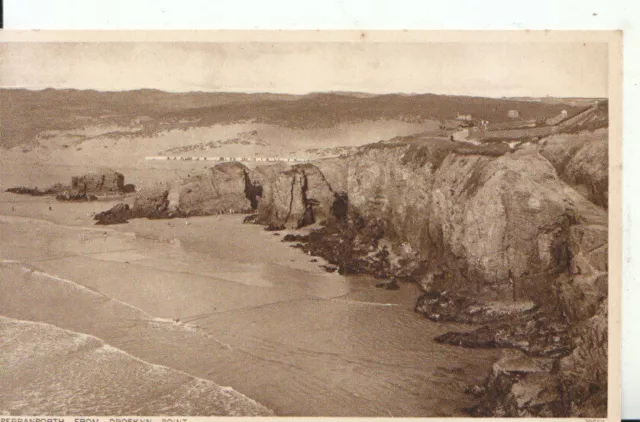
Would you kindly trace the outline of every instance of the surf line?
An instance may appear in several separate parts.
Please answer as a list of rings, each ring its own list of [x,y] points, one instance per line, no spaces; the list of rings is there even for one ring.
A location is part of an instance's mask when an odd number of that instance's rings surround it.
[[[44,322],[15,319],[0,315],[0,323],[5,322],[16,324],[24,324],[36,326],[47,327],[66,333],[73,337],[78,337],[84,341],[93,340],[100,346],[96,348],[109,353],[119,354],[149,367],[168,371],[171,373],[184,375],[191,381],[202,382],[221,392],[230,393],[236,395],[236,398],[255,405],[269,411],[270,409],[253,399],[241,393],[230,386],[223,386],[209,379],[202,378],[181,370],[164,365],[154,363],[144,360],[129,353],[123,350],[110,345],[102,339],[88,333],[76,332]]]
[[[399,306],[399,304],[391,303],[379,303],[375,302],[357,301],[345,299],[335,298],[327,298],[313,297],[309,297],[309,299],[313,300],[328,301],[337,302],[356,305],[376,306],[385,307],[390,307]]]
[[[150,321],[153,321],[154,316],[139,308],[130,304],[108,296],[101,292],[70,280],[48,273],[42,271],[37,268],[36,267],[24,262],[8,260],[2,260],[0,263],[5,266],[14,265],[19,267],[24,272],[25,276],[34,275],[50,282],[56,282],[68,285],[73,288],[95,297],[99,297],[108,301],[112,301],[135,311],[139,313]]]

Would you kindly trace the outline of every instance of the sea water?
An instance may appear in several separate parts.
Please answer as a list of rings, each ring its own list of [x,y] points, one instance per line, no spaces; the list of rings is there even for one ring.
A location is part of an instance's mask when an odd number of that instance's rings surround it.
[[[171,220],[132,220],[129,224],[109,227],[90,226],[90,219],[71,225],[34,218],[0,215],[0,302],[2,353],[0,411],[15,414],[110,414],[124,408],[137,415],[165,415],[262,414],[268,409],[278,415],[315,416],[456,416],[474,400],[463,392],[466,386],[481,382],[497,355],[495,351],[465,349],[434,343],[434,336],[461,326],[433,323],[412,310],[419,292],[416,285],[402,283],[396,292],[377,288],[371,277],[330,274],[319,267],[323,260],[308,256],[258,226],[242,224],[242,216],[218,216]],[[56,204],[57,209],[77,210],[73,204]],[[36,383],[38,373],[48,374]],[[44,324],[30,326],[25,320]]]

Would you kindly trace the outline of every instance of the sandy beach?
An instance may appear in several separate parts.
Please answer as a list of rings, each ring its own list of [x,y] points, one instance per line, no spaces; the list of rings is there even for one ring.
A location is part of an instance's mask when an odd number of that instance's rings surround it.
[[[374,288],[376,280],[362,276],[346,277],[326,272],[310,257],[258,226],[242,224],[243,216],[217,216],[167,220],[138,219],[111,229],[93,225],[91,213],[109,206],[106,202],[66,204],[2,193],[0,224],[1,253],[0,274],[0,309],[3,317],[49,324],[79,335],[89,335],[144,362],[165,367],[236,390],[281,415],[379,416],[456,415],[473,400],[463,393],[465,386],[481,382],[498,352],[474,351],[436,344],[432,337],[456,327],[452,324],[434,324],[413,311],[418,286],[404,283],[398,292]],[[51,413],[57,407],[26,406],[14,396],[0,395],[0,408],[11,413]],[[210,409],[196,404],[192,409],[176,408],[175,414],[213,414]],[[78,413],[94,413],[95,408],[78,406]],[[139,414],[154,414],[147,408],[136,408]],[[172,410],[171,396],[167,394],[165,407]],[[116,376],[106,371],[100,375],[109,378]],[[57,366],[53,360],[42,364]]]

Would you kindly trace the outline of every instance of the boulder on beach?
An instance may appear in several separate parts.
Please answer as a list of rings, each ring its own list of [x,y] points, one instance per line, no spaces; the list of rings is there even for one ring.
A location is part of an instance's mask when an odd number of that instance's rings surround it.
[[[125,193],[132,193],[136,192],[136,186],[133,184],[128,184],[124,185],[122,192]]]
[[[46,189],[42,190],[36,187],[25,187],[23,186],[10,188],[6,189],[6,192],[18,194],[34,196],[55,195],[63,193],[71,190],[71,188],[60,183],[55,183],[55,184]]]
[[[33,188],[21,186],[19,187],[15,187],[6,189],[6,192],[17,194],[35,196],[42,196],[47,194],[36,187]]]
[[[554,374],[554,365],[552,359],[530,357],[519,351],[507,349],[502,352],[502,357],[493,365],[491,373],[487,379],[485,387],[480,389],[486,394],[478,404],[467,410],[472,417],[565,417],[570,416],[561,395],[558,381]]]
[[[71,190],[66,190],[56,195],[56,199],[59,201],[94,201],[98,198],[94,195],[85,191],[81,191],[73,189]]]
[[[97,220],[96,225],[106,225],[127,223],[128,219],[132,217],[131,209],[128,204],[120,203],[108,210],[97,214],[94,216],[94,220]]]

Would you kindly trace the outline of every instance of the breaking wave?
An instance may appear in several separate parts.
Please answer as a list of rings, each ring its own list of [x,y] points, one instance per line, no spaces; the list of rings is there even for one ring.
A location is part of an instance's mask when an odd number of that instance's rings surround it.
[[[4,340],[0,345],[0,382],[3,386],[0,396],[0,413],[15,415],[40,415],[44,414],[69,415],[119,415],[248,416],[273,415],[270,410],[234,390],[162,365],[152,364],[111,346],[96,337],[59,328],[46,323],[23,321],[0,316],[0,337]]]

